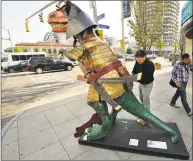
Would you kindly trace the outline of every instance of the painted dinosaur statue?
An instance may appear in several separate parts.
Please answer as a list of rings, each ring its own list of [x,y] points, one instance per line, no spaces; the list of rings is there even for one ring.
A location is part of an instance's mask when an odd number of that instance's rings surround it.
[[[80,67],[85,75],[84,77],[90,85],[88,93],[87,102],[89,106],[93,108],[100,117],[102,121],[101,125],[95,123],[93,126],[86,129],[84,135],[83,139],[88,140],[93,140],[103,138],[108,135],[109,130],[116,119],[118,112],[122,109],[134,115],[159,128],[168,132],[171,136],[172,143],[178,142],[179,138],[176,132],[171,128],[150,112],[144,108],[144,107],[138,100],[132,92],[133,82],[141,79],[141,73],[134,75],[130,75],[126,68],[122,66],[121,62],[117,58],[109,46],[98,38],[95,33],[95,29],[97,26],[90,18],[86,13],[81,10],[78,6],[67,0],[65,4],[58,10],[63,12],[68,17],[68,21],[66,35],[66,39],[73,37],[81,44],[76,47],[66,55],[80,62]],[[108,112],[107,103],[112,106],[112,110],[110,113]]]

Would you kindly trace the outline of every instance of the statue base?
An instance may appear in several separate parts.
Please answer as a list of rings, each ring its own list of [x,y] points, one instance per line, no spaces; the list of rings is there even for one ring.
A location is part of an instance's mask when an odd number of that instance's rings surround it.
[[[125,151],[128,152],[152,155],[171,158],[180,159],[189,159],[189,154],[187,150],[180,132],[176,123],[167,123],[167,126],[168,125],[178,133],[180,139],[178,143],[176,144],[172,144],[171,139],[171,135],[166,132],[159,129],[153,126],[150,127],[150,128],[146,125],[142,126],[135,120],[121,119],[117,119],[115,124],[112,127],[109,132],[108,136],[102,139],[94,140],[91,141],[85,140],[84,141],[82,136],[79,140],[79,144],[86,145],[103,148],[115,150]]]

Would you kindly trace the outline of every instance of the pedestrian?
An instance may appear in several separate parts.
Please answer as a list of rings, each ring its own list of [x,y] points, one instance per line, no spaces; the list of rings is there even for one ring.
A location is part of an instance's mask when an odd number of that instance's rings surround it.
[[[171,101],[170,105],[176,108],[180,108],[176,105],[176,102],[180,95],[181,98],[181,101],[184,108],[188,115],[188,116],[192,116],[193,114],[192,110],[191,110],[187,101],[186,88],[188,82],[189,76],[189,71],[191,70],[193,73],[192,59],[191,61],[189,54],[187,53],[183,53],[181,57],[182,61],[175,64],[175,65],[172,71],[172,77],[171,79],[175,84],[177,88],[176,92],[173,97]]]
[[[144,50],[138,50],[135,55],[136,59],[136,60],[132,73],[135,74],[143,72],[142,73],[142,78],[139,82],[139,97],[141,102],[148,111],[150,111],[150,95],[152,90],[154,78],[154,72],[155,70],[153,62],[146,57],[146,54]],[[136,120],[142,125],[144,125],[146,124],[144,120],[140,119]]]

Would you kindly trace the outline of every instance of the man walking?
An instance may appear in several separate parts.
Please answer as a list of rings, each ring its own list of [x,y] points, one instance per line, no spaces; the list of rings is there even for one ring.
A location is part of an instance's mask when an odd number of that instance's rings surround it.
[[[188,115],[188,116],[192,116],[193,114],[193,113],[188,104],[187,100],[186,91],[186,87],[188,82],[189,76],[189,70],[193,71],[192,61],[191,60],[189,54],[185,53],[181,55],[182,61],[177,63],[174,67],[172,73],[172,79],[175,83],[177,88],[176,92],[173,97],[171,101],[170,105],[176,108],[178,108],[178,106],[176,106],[176,102],[180,95],[181,98],[181,101],[184,108]]]
[[[142,79],[139,81],[137,82],[141,83],[139,85],[139,97],[141,102],[144,106],[146,109],[150,111],[150,94],[153,86],[154,76],[153,77],[154,73],[155,70],[153,62],[149,60],[146,56],[146,52],[145,54],[144,50],[138,50],[135,55],[136,59],[136,60],[132,73],[135,74],[143,72],[142,73]],[[142,125],[144,125],[146,124],[144,120],[138,119],[137,121]]]

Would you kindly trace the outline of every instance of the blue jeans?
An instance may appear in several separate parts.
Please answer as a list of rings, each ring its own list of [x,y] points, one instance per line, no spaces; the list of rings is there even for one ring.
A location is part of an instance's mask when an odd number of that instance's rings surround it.
[[[187,101],[186,89],[187,83],[188,82],[182,82],[180,87],[177,88],[176,92],[173,97],[171,101],[171,104],[175,104],[177,99],[179,98],[179,95],[181,97],[181,101],[184,108],[187,113],[189,113],[191,110]]]

